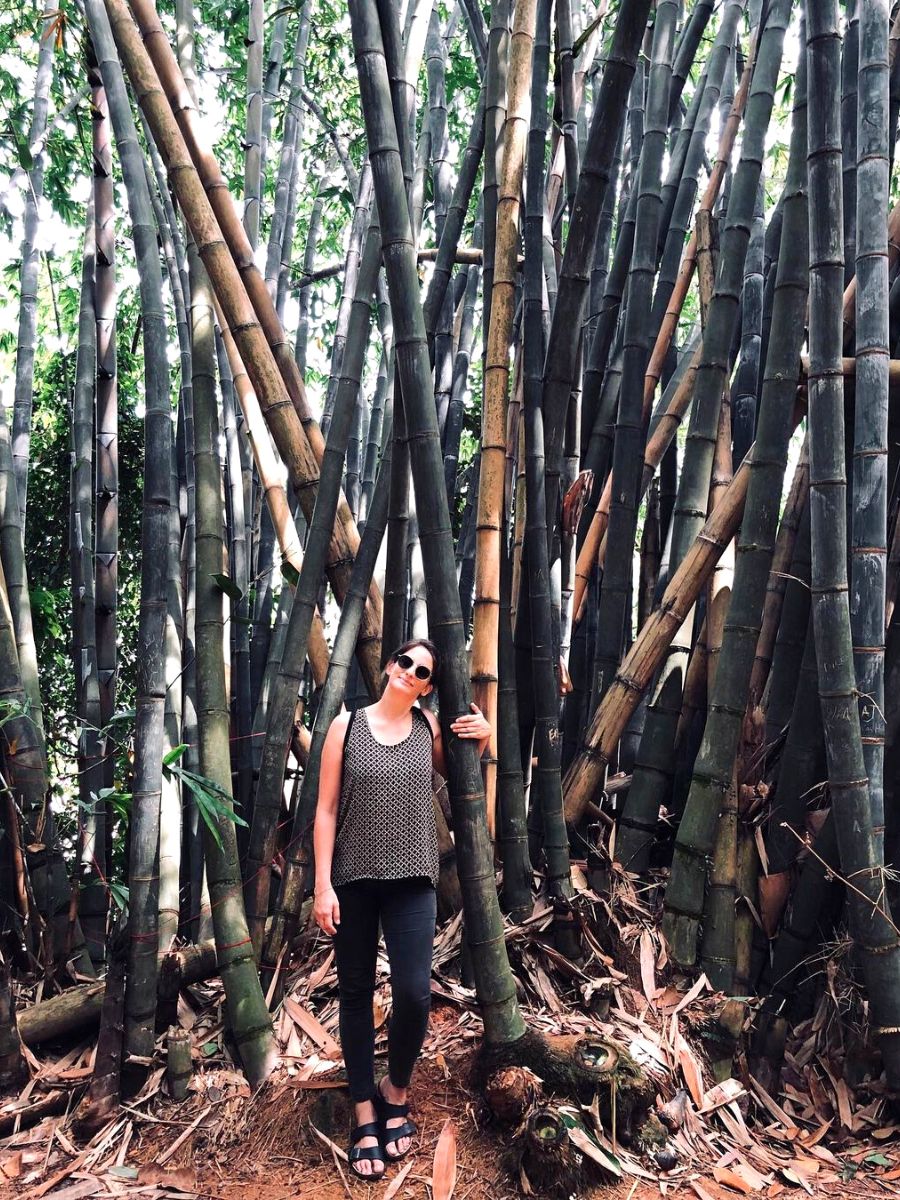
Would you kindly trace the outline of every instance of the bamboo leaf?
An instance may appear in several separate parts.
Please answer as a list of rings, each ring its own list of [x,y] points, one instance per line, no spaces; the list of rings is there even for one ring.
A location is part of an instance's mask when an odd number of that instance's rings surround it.
[[[222,573],[215,573],[211,577],[219,589],[231,599],[238,603],[243,597],[243,592],[229,575]]]
[[[569,1139],[577,1149],[615,1177],[620,1178],[623,1174],[621,1165],[618,1158],[603,1148],[578,1124],[570,1124],[566,1121],[567,1132]]]
[[[187,749],[187,744],[182,743],[170,750],[163,758],[163,766],[168,767],[179,760]]]

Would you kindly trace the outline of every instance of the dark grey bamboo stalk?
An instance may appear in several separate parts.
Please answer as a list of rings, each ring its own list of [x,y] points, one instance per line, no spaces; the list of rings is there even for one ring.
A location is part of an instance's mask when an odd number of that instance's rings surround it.
[[[737,468],[754,440],[759,377],[763,311],[763,256],[765,233],[764,207],[765,193],[764,181],[761,176],[744,272],[741,300],[741,339],[740,362],[732,391],[733,465]]]
[[[147,1057],[153,1054],[156,1004],[158,917],[158,843],[164,731],[165,681],[164,633],[167,601],[167,561],[170,491],[170,410],[166,323],[156,231],[143,160],[119,61],[102,0],[86,0],[85,11],[107,98],[127,195],[139,274],[144,356],[145,419],[145,455],[141,542],[142,564],[137,663],[134,776],[129,849],[129,951],[125,1009],[125,1052]]]
[[[433,483],[440,478],[442,465],[425,328],[419,299],[415,255],[380,28],[373,0],[361,0],[350,11],[364,117],[384,245],[385,264],[396,333],[398,373],[401,379],[408,433],[417,448],[411,463],[417,499],[420,538],[428,588],[430,628],[445,667],[440,688],[441,714],[449,772],[449,785],[466,928],[487,1043],[499,1046],[520,1040],[525,1031],[508,962],[492,868],[492,853],[486,824],[483,786],[475,747],[450,735],[449,723],[469,708],[468,662],[454,567],[452,536],[445,491]]]
[[[888,138],[889,80],[888,51],[889,0],[866,0],[859,4],[859,75],[857,137],[858,159],[855,220],[856,278],[856,358],[854,442],[852,476],[851,576],[850,613],[864,761],[869,782],[870,807],[876,854],[883,858],[885,706],[884,689],[885,594],[886,590],[888,475],[888,371],[889,349],[887,232],[884,219],[889,207]]]
[[[856,246],[857,232],[857,160],[858,100],[860,33],[859,25],[860,7],[858,0],[847,0],[847,23],[842,45],[841,70],[841,113],[842,181],[844,237],[844,277],[845,287],[853,276],[857,254]]]
[[[805,181],[806,99],[804,62],[801,58],[796,76],[790,158],[785,193],[785,234],[780,255],[773,324],[760,406],[757,439],[751,462],[748,495],[739,542],[732,595],[724,630],[719,666],[711,691],[704,737],[694,768],[687,804],[677,832],[671,878],[667,887],[665,926],[671,952],[679,963],[690,964],[695,960],[699,920],[702,916],[706,857],[712,850],[718,812],[732,781],[735,756],[739,741],[777,530],[781,493],[793,420],[797,369],[808,297],[807,205]],[[723,961],[717,985],[731,988],[734,961]],[[734,205],[740,193],[737,175],[732,193]]]
[[[348,332],[350,317],[358,283],[359,272],[366,238],[371,235],[370,215],[373,195],[370,164],[364,163],[352,216],[343,276],[341,296],[335,320],[335,328],[333,336],[330,372],[323,409],[322,428],[326,437],[330,425]]]
[[[304,106],[302,95],[305,77],[305,64],[310,25],[310,0],[304,0],[292,55],[292,71],[282,133],[282,146],[277,175],[273,210],[266,255],[265,280],[271,296],[275,300],[285,238],[289,223],[289,199],[292,178],[297,169],[304,119]]]
[[[264,11],[263,0],[251,0],[248,9],[248,26],[245,40],[246,52],[246,73],[247,103],[244,136],[244,204],[243,223],[249,241],[254,250],[257,244],[260,220],[262,169],[263,61]]]
[[[105,924],[107,901],[105,882],[105,832],[100,728],[101,724],[95,622],[95,598],[92,565],[94,534],[92,495],[93,464],[94,396],[97,356],[97,331],[94,295],[96,240],[93,195],[88,202],[82,265],[76,366],[72,413],[72,442],[70,550],[73,609],[73,647],[77,710],[80,727],[78,746],[78,791],[81,810],[78,855],[78,910],[93,961],[101,962],[105,955]]]
[[[843,268],[842,251],[838,6],[835,0],[808,3],[810,288],[817,301],[809,307],[809,410],[813,617],[830,790],[842,873],[854,886],[846,892],[850,929],[867,985],[873,1034],[879,1038],[889,1088],[900,1085],[900,941],[887,913],[882,871],[875,842],[855,691],[847,584],[846,502],[843,379],[841,372]]]
[[[96,252],[94,309],[97,326],[96,379],[96,440],[94,580],[96,637],[101,727],[106,727],[115,710],[117,675],[117,637],[118,534],[119,512],[115,240],[115,207],[112,168],[111,130],[106,99],[99,73],[91,76],[93,184]],[[104,759],[103,786],[114,786],[114,760],[110,754]],[[105,850],[97,860],[101,871],[105,869]],[[106,839],[104,834],[98,834],[98,849]]]
[[[622,380],[613,450],[613,488],[607,532],[607,558],[600,591],[593,699],[598,704],[614,677],[624,644],[631,634],[631,611],[626,611],[633,573],[633,557],[646,430],[643,412],[644,378],[650,352],[648,316],[652,299],[659,235],[661,173],[666,141],[673,50],[680,7],[678,0],[658,0],[655,18],[643,144],[636,194],[634,248],[629,271],[629,301],[624,320]]]
[[[547,119],[546,91],[549,68],[551,3],[547,0],[539,0],[536,19],[533,62],[531,127],[528,136],[525,231],[525,267],[523,347],[526,507],[525,541],[530,605],[531,659],[534,696],[534,750],[537,760],[532,772],[531,804],[540,815],[548,894],[557,899],[573,895],[561,790],[557,663],[554,656],[544,479],[543,430],[541,407],[544,330],[543,305],[543,182]]]
[[[638,53],[644,32],[650,7],[650,0],[624,0],[619,9],[611,49],[591,124],[581,168],[572,219],[559,276],[557,297],[552,316],[544,368],[544,419],[548,493],[555,509],[567,408],[578,357],[580,339],[571,334],[581,328],[590,275],[591,252],[608,187]]]
[[[34,365],[37,337],[38,280],[41,255],[37,243],[40,203],[43,193],[45,161],[43,138],[47,123],[51,82],[53,76],[55,36],[53,25],[59,15],[52,0],[47,0],[44,8],[28,143],[39,148],[34,156],[26,189],[19,280],[19,315],[16,343],[16,362],[12,430],[12,447],[18,500],[23,531],[25,523],[33,394]]]

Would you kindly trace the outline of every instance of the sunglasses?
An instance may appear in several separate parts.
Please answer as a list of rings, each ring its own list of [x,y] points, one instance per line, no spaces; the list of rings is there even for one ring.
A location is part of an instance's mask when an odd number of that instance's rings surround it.
[[[432,674],[432,670],[421,664],[416,664],[410,655],[404,653],[397,656],[396,661],[401,670],[406,671],[414,667],[414,674],[417,679],[424,682],[430,679]]]

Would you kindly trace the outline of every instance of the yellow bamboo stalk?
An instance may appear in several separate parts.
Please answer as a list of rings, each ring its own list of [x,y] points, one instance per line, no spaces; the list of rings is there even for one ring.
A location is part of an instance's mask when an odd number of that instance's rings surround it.
[[[503,535],[507,408],[510,342],[514,314],[521,197],[530,110],[531,63],[535,31],[537,0],[518,0],[510,43],[507,114],[504,126],[504,147],[498,195],[493,282],[491,292],[491,311],[485,359],[482,416],[482,439],[477,513],[475,583],[471,672],[474,698],[492,726],[485,780],[488,825],[493,837],[496,796],[497,747],[496,742],[500,592],[500,539]]]

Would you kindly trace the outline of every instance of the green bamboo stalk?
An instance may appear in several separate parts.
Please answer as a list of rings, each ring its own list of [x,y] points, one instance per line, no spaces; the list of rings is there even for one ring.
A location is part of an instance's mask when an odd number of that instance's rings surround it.
[[[313,270],[322,226],[322,219],[325,202],[323,187],[330,180],[333,164],[333,159],[319,178],[308,222],[303,261],[303,270],[305,274]],[[313,287],[305,287],[300,290],[298,302],[299,311],[294,353],[302,377],[306,380],[307,358],[310,310],[314,292]]]
[[[764,279],[763,270],[763,257],[765,233],[764,209],[765,191],[764,178],[760,177],[751,235],[745,262],[741,302],[741,337],[740,364],[734,380],[732,400],[733,462],[737,467],[754,440],[755,432],[762,332]]]
[[[809,410],[813,616],[830,789],[842,874],[854,884],[847,894],[850,928],[867,984],[873,1033],[879,1038],[889,1087],[900,1084],[900,941],[887,913],[882,872],[875,842],[855,691],[847,584],[845,449],[841,363],[843,283],[838,81],[840,52],[837,0],[807,5],[807,39],[809,82],[809,189],[810,287],[817,300],[809,310]]]
[[[216,579],[223,567],[221,480],[218,452],[219,425],[215,385],[212,291],[198,258],[194,258],[191,271],[194,378],[194,455],[197,491],[197,534],[195,543],[197,590],[196,640],[199,759],[201,774],[212,783],[226,808],[231,808],[231,785],[228,702],[223,651],[224,625],[224,595]],[[203,826],[206,870],[219,967],[224,986],[228,1019],[244,1068],[253,1086],[265,1079],[276,1063],[276,1050],[272,1027],[256,969],[241,893],[235,825],[228,812],[214,816],[215,832],[205,820]]]
[[[722,641],[721,661],[711,692],[704,738],[694,768],[689,797],[677,832],[671,878],[667,888],[664,927],[675,960],[686,965],[694,962],[699,921],[702,914],[706,856],[712,851],[717,815],[732,778],[777,531],[781,492],[790,436],[793,428],[796,375],[808,296],[808,270],[805,168],[806,126],[804,65],[802,59],[796,77],[790,159],[785,190],[785,226],[773,314],[773,334],[769,345],[747,503],[739,541],[733,589]],[[732,192],[734,205],[740,193],[737,177]],[[730,979],[723,977],[723,986],[730,987]]]
[[[495,886],[479,764],[475,747],[450,735],[449,724],[469,708],[468,663],[454,567],[452,538],[445,490],[433,487],[441,472],[441,457],[424,324],[418,292],[415,256],[381,32],[373,0],[363,0],[351,8],[351,22],[367,136],[385,252],[385,265],[396,331],[397,357],[409,434],[418,449],[411,462],[417,500],[421,542],[428,589],[430,628],[444,665],[440,688],[441,714],[449,771],[449,784],[465,922],[487,1043],[502,1046],[519,1040],[525,1032],[506,952]]]
[[[884,664],[888,479],[888,373],[889,367],[888,250],[885,214],[889,209],[888,132],[889,82],[888,47],[889,3],[885,0],[863,0],[859,5],[859,71],[857,136],[858,158],[855,225],[856,273],[856,362],[854,440],[852,473],[851,582],[850,615],[861,728],[876,854],[883,858],[885,709]]]

